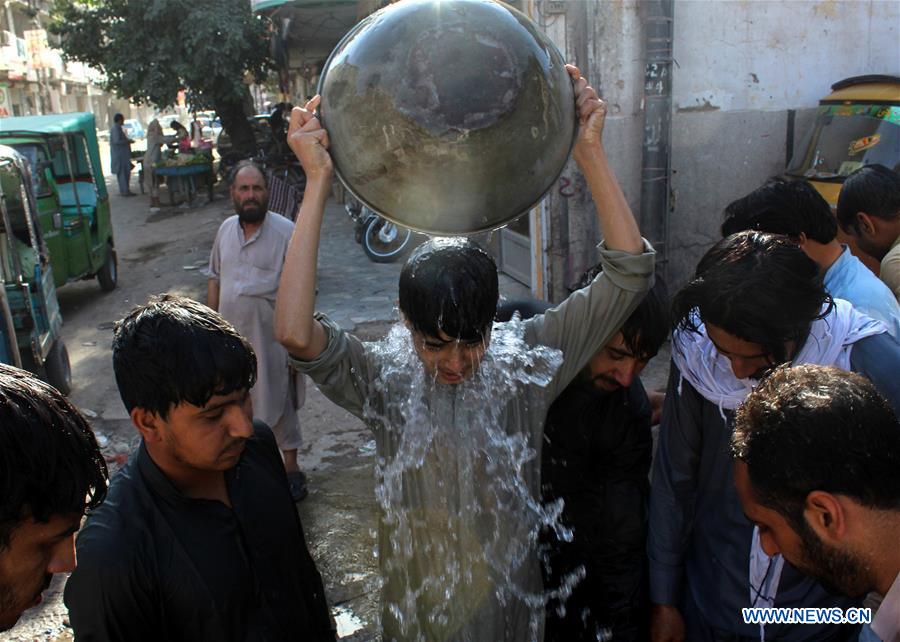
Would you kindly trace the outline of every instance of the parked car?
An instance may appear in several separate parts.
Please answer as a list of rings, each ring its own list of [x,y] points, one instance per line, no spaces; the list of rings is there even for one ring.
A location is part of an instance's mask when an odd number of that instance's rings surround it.
[[[206,139],[212,140],[214,144],[218,144],[218,139],[222,129],[221,120],[217,117],[211,118],[199,117],[198,118],[202,125],[202,136]]]
[[[115,289],[117,282],[117,262],[111,222],[110,203],[101,163],[94,116],[90,113],[70,113],[40,116],[0,118],[0,143],[14,148],[26,158],[29,164],[36,205],[35,211],[44,232],[57,288],[70,281],[96,278],[104,291]]]
[[[10,147],[0,144],[0,274],[3,286],[0,290],[0,362],[30,370],[65,394],[71,391],[71,371],[67,348],[61,336],[62,319],[56,294],[55,283],[33,187],[35,183],[27,159]]]
[[[139,121],[135,119],[126,119],[123,124],[123,129],[128,137],[133,140],[140,140],[146,137],[146,133],[143,127]]]

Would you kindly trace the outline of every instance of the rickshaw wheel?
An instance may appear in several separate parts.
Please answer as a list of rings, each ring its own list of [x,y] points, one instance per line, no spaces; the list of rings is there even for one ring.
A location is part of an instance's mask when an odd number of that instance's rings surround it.
[[[47,382],[58,390],[64,395],[68,395],[71,391],[71,370],[68,352],[65,344],[63,340],[59,339],[53,346],[48,354],[44,364],[44,370]]]
[[[108,292],[114,290],[117,285],[117,257],[114,249],[110,244],[107,254],[106,261],[97,273],[98,282],[102,290]]]

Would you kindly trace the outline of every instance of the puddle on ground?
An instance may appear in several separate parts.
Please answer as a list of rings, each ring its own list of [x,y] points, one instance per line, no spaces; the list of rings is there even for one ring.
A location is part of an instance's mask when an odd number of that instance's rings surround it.
[[[337,627],[337,637],[342,638],[347,637],[361,630],[365,627],[365,623],[348,608],[341,606],[334,606],[332,611]]]

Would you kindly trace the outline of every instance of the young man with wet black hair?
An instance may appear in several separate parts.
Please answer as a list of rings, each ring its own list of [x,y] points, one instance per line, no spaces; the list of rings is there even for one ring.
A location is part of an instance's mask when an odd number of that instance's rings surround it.
[[[497,305],[497,272],[493,261],[479,246],[465,239],[435,239],[420,247],[408,260],[401,276],[399,305],[407,330],[396,330],[386,345],[365,344],[314,310],[317,255],[322,218],[333,172],[327,134],[314,114],[319,98],[293,111],[289,140],[307,175],[307,186],[286,260],[276,307],[276,334],[294,358],[295,365],[313,379],[328,397],[364,420],[374,432],[379,460],[377,497],[380,503],[379,556],[383,580],[382,624],[385,639],[531,640],[541,634],[543,619],[540,572],[534,547],[541,520],[539,496],[541,438],[547,408],[629,315],[653,281],[654,252],[641,237],[628,205],[610,170],[600,142],[606,107],[572,66],[581,125],[573,153],[594,196],[605,241],[599,250],[605,273],[552,310],[521,324],[491,324]]]
[[[252,420],[249,391],[256,379],[256,360],[251,344],[218,314],[199,302],[167,294],[133,310],[117,324],[113,345],[113,365],[121,398],[142,438],[140,447],[111,484],[108,503],[90,516],[77,542],[79,566],[66,585],[65,598],[76,640],[127,640],[131,642],[169,640],[283,640],[292,639],[335,640],[319,572],[309,554],[274,436],[264,424]]]
[[[736,490],[747,518],[759,528],[761,545],[768,556],[779,554],[799,570],[819,580],[832,591],[856,598],[872,590],[884,596],[870,627],[880,640],[895,642],[900,639],[900,425],[890,406],[867,378],[831,367],[809,365],[777,369],[754,390],[737,410],[732,444]]]
[[[900,346],[879,322],[860,314],[847,301],[833,300],[823,287],[819,266],[787,237],[747,230],[724,238],[701,259],[693,279],[673,299],[672,363],[652,479],[648,547],[650,561],[651,639],[706,641],[728,639],[848,640],[858,633],[852,626],[770,624],[764,628],[742,622],[742,607],[847,607],[855,602],[830,597],[823,588],[777,557],[769,558],[759,544],[759,535],[742,513],[734,488],[729,448],[734,410],[768,371],[782,363],[834,365],[867,375],[895,407],[900,407],[900,380],[897,376]]]
[[[846,300],[863,313],[884,323],[893,337],[900,340],[900,307],[889,288],[843,245],[837,241],[837,221],[825,199],[806,180],[791,181],[775,178],[726,207],[724,221],[721,228],[723,237],[744,230],[751,230],[786,235],[817,263],[823,275],[825,288],[833,297]]]
[[[25,371],[0,364],[0,632],[12,628],[25,610],[38,605],[54,574],[71,572],[76,564],[74,538],[86,511],[96,508],[106,497],[108,476],[106,464],[90,428],[77,409],[56,390]]]
[[[652,406],[639,376],[649,361],[656,355],[669,333],[668,300],[662,281],[658,281],[618,331],[589,362],[549,408],[542,454],[542,485],[544,502],[563,501],[561,523],[572,531],[570,540],[548,531],[543,568],[546,588],[555,590],[582,567],[584,573],[568,596],[548,602],[545,641],[571,642],[604,639],[637,641],[646,639],[648,617],[646,535],[652,443]]]
[[[493,258],[478,245],[466,238],[429,240],[412,253],[402,269],[399,281],[399,307],[405,321],[414,335],[416,350],[427,372],[442,384],[460,384],[474,374],[489,342],[499,294],[497,271]]]
[[[861,167],[846,178],[838,198],[837,218],[844,231],[853,236],[861,249],[880,261],[880,277],[891,290],[900,303],[900,175],[897,167],[890,169],[878,163]]]

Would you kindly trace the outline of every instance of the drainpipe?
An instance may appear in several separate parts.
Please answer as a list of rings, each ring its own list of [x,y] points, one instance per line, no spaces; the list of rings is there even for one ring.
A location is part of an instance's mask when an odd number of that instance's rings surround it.
[[[663,277],[667,278],[668,270],[670,191],[670,136],[672,105],[672,55],[674,0],[645,0],[642,4],[644,11],[645,39],[644,43],[645,65],[645,77],[643,103],[644,109],[644,133],[642,154],[640,224],[643,235],[654,245]]]

